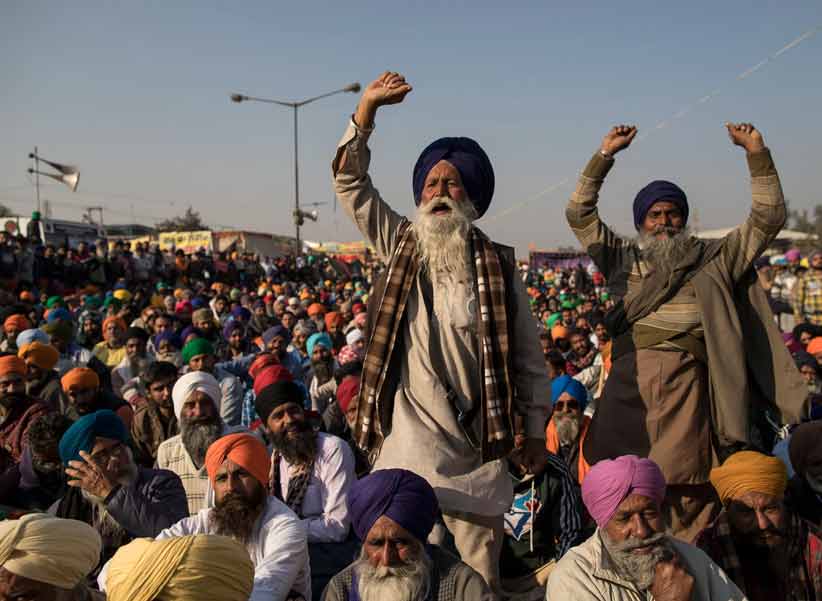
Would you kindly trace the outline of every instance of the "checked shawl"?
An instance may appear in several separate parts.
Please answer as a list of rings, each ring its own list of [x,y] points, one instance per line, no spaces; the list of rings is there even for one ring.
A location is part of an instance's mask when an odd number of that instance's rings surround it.
[[[505,282],[499,256],[492,242],[475,226],[470,231],[479,315],[479,353],[482,382],[482,457],[485,462],[505,456],[513,447],[511,406],[512,396],[508,365],[509,353],[508,322],[505,299]],[[367,453],[371,464],[375,461],[385,435],[379,404],[379,398],[386,378],[391,357],[398,337],[405,308],[420,266],[416,246],[417,241],[411,223],[406,219],[399,225],[397,237],[398,243],[389,263],[384,294],[380,300],[370,337],[363,368],[354,438],[358,446]]]

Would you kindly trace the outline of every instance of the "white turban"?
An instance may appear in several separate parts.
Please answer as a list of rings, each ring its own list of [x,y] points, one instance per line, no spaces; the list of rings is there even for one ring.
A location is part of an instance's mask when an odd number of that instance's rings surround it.
[[[210,373],[199,371],[192,371],[179,378],[175,384],[172,391],[172,397],[175,415],[179,421],[182,409],[184,404],[194,392],[201,392],[207,395],[213,402],[218,412],[220,411],[222,399],[222,392],[218,381]]]
[[[99,562],[102,545],[100,536],[92,527],[82,521],[51,517],[44,514],[28,514],[17,520],[7,520],[0,522],[0,566],[16,575],[64,589],[72,589],[85,579]]]
[[[347,345],[352,346],[357,342],[363,338],[363,332],[359,329],[352,329],[346,336],[346,341]]]

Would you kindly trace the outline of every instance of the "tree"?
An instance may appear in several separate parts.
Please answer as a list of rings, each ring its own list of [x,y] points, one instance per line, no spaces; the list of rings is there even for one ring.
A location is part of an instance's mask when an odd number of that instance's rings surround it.
[[[7,206],[0,204],[0,218],[14,216],[14,213]]]
[[[813,207],[812,212],[807,209],[797,210],[792,210],[788,207],[788,222],[789,228],[798,231],[816,236],[816,240],[822,240],[822,204],[818,204]],[[815,247],[818,242],[810,241],[799,245],[802,250],[806,250],[811,247]]]
[[[190,205],[184,215],[175,217],[171,219],[165,220],[156,224],[157,230],[162,232],[173,231],[195,231],[208,229],[201,219],[199,212],[195,212]]]

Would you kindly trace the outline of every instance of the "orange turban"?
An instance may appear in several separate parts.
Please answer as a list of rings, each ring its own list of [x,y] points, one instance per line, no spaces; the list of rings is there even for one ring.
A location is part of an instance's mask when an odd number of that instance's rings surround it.
[[[81,367],[71,369],[62,377],[61,382],[63,390],[67,392],[72,389],[77,390],[97,389],[100,385],[100,381],[98,375],[90,368]]]
[[[18,357],[13,355],[8,355],[6,356],[0,357],[0,377],[12,374],[17,374],[23,376],[25,376],[27,372],[26,363]]]
[[[553,341],[560,339],[567,339],[568,335],[568,331],[567,328],[561,325],[555,325],[551,330],[551,337]]]
[[[722,466],[712,469],[710,473],[710,480],[717,492],[723,504],[729,500],[735,499],[749,492],[756,492],[782,498],[787,485],[787,470],[781,460],[755,451],[740,451],[729,457]]]
[[[330,329],[332,325],[337,325],[337,327],[341,327],[342,318],[341,314],[337,312],[331,312],[326,314],[324,319],[325,321],[326,327]]]
[[[50,370],[54,368],[59,359],[59,351],[49,344],[44,344],[38,341],[34,341],[21,347],[18,352],[18,357],[44,370]]]
[[[118,324],[123,332],[127,329],[126,323],[122,318],[114,316],[109,316],[111,317],[106,318],[103,323],[102,328],[104,335],[109,324],[114,323]]]
[[[15,314],[10,316],[5,320],[4,325],[4,330],[11,326],[16,328],[18,332],[31,328],[30,322],[24,315],[20,314]]]
[[[322,304],[318,303],[313,303],[308,307],[307,312],[309,317],[313,317],[325,314],[326,310]]]
[[[822,337],[816,337],[811,339],[806,349],[809,354],[814,355],[818,354],[818,353],[822,352]]]
[[[263,487],[267,487],[271,465],[271,461],[266,447],[258,438],[251,434],[242,432],[221,437],[209,446],[205,459],[205,464],[212,487],[215,483],[217,471],[228,458],[242,467],[259,481]]]

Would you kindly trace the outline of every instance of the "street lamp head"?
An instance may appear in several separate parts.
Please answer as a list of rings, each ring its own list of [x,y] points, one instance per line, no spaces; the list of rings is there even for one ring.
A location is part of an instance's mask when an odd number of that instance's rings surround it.
[[[247,99],[247,97],[243,95],[235,93],[230,96],[231,100],[236,103],[239,103]]]
[[[361,86],[359,82],[356,82],[349,85],[344,88],[344,91],[353,93],[357,93],[361,90]]]

